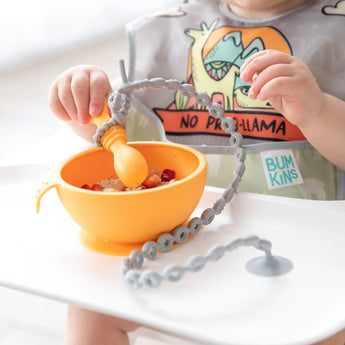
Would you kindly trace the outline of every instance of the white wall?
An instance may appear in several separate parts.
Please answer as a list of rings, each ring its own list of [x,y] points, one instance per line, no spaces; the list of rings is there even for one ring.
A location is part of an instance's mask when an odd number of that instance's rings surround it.
[[[64,0],[13,0],[9,1],[2,1],[0,15],[0,72],[28,60],[49,52],[93,39],[108,34],[113,33],[117,30],[123,30],[125,23],[139,16],[167,7],[173,6],[181,2],[180,0]]]

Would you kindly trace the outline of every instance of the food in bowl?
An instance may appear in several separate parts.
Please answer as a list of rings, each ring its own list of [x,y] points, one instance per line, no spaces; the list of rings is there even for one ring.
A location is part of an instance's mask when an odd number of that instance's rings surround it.
[[[139,187],[133,188],[126,187],[118,177],[111,177],[104,179],[101,181],[96,183],[91,186],[87,184],[82,184],[81,188],[89,190],[105,192],[133,191],[134,190],[143,190],[149,188],[154,188],[165,185],[170,184],[175,182],[176,180],[175,178],[176,174],[175,170],[168,169],[164,169],[160,175],[157,171],[152,171],[143,182]]]

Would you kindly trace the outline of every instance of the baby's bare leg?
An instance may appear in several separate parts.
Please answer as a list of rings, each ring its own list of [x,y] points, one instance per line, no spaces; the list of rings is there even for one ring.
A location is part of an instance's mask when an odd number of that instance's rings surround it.
[[[133,331],[139,327],[140,325],[118,318],[91,311],[70,305],[68,309],[68,315],[66,332],[64,338],[63,345],[129,345],[129,340],[127,334],[128,332]]]
[[[324,340],[313,345],[345,345],[345,329],[331,337]]]

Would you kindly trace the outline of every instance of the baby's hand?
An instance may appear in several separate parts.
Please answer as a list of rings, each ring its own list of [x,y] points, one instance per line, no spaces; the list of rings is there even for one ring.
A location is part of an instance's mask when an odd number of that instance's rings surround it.
[[[105,73],[96,67],[92,66],[81,65],[70,68],[64,72],[54,81],[49,90],[48,96],[50,109],[59,119],[66,121],[72,120],[81,124],[87,124],[89,121],[89,116],[96,116],[100,114],[102,110],[104,102],[104,98],[108,96],[112,91],[110,83]]]
[[[276,110],[282,114],[292,123],[300,127],[307,125],[313,119],[320,114],[324,100],[324,96],[310,70],[300,59],[274,50],[265,50],[252,55],[243,65],[240,71],[242,80],[251,83],[251,88],[249,92],[249,97],[268,101]]]

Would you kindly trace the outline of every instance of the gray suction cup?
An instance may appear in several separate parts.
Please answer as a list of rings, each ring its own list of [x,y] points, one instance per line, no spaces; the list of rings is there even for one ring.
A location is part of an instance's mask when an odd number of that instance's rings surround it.
[[[293,265],[291,261],[283,257],[277,256],[267,255],[254,258],[247,262],[246,268],[250,273],[261,276],[267,277],[271,277],[283,275],[289,273],[293,269]]]

